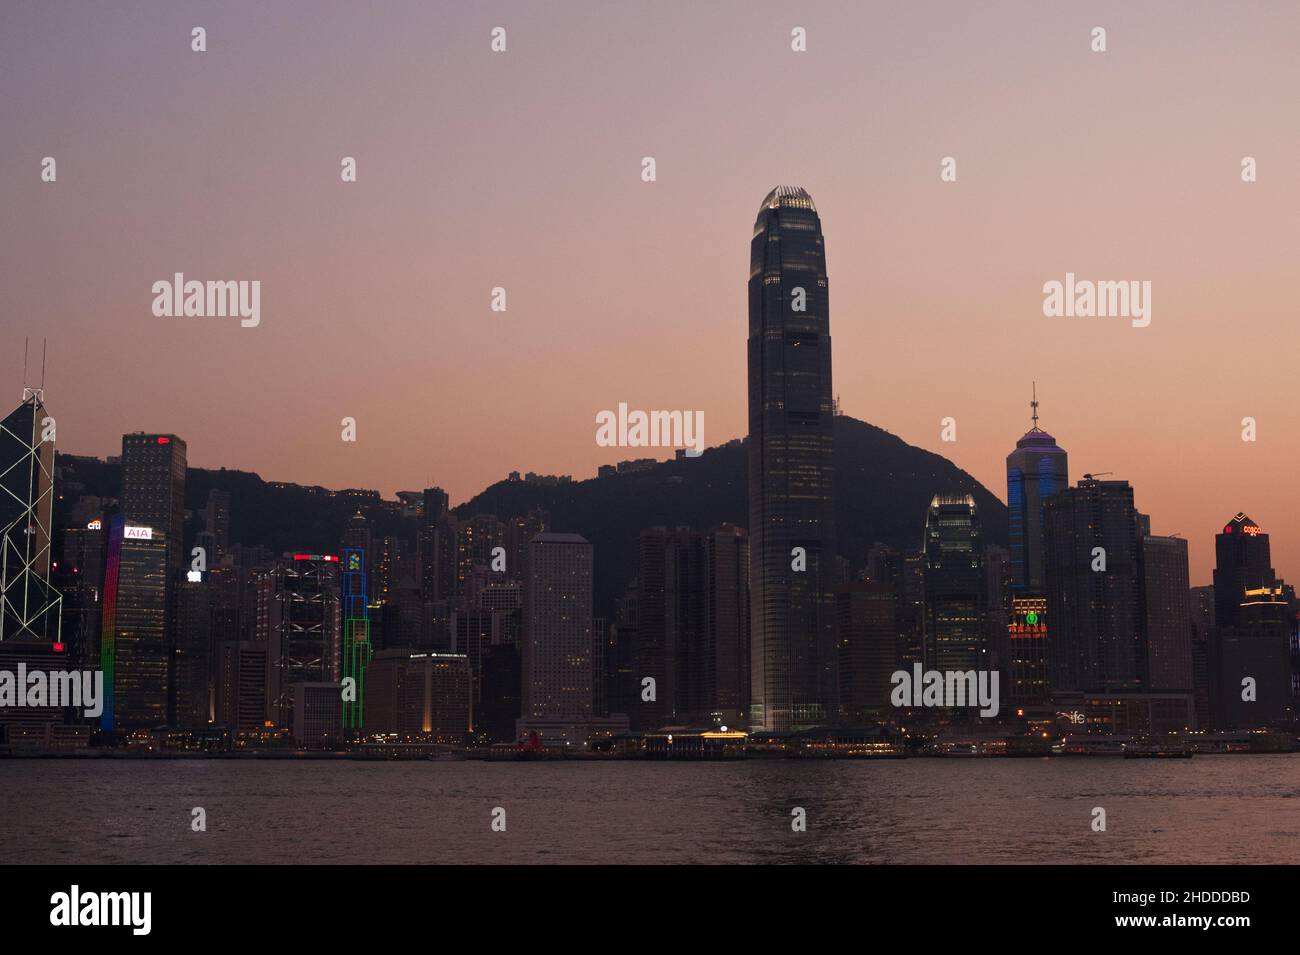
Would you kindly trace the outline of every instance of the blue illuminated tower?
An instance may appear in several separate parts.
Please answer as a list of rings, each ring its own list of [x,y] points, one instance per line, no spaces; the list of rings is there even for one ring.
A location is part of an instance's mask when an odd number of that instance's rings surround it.
[[[1038,405],[1035,385],[1032,403],[1032,428],[1018,440],[1015,450],[1007,458],[1009,538],[1011,557],[1012,590],[1015,595],[1043,595],[1046,589],[1043,528],[1043,507],[1045,501],[1068,486],[1068,460],[1066,451],[1058,446],[1053,436],[1038,427]]]
[[[345,730],[359,731],[363,728],[364,713],[365,672],[372,656],[368,614],[367,583],[365,551],[359,548],[344,548],[343,553],[342,586],[343,618],[343,645],[342,676],[345,680],[351,677],[355,682],[355,700],[343,703],[343,726]]]

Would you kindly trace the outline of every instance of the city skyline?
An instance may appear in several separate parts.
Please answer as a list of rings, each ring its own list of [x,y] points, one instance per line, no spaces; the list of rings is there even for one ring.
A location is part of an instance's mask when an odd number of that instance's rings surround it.
[[[1244,512],[1230,503],[1221,504],[1210,504],[1210,510],[1217,508],[1220,514],[1220,520],[1207,527],[1193,529],[1190,533],[1174,532],[1159,535],[1179,538],[1188,541],[1189,554],[1198,551],[1198,536],[1204,539],[1199,542],[1199,549],[1208,549],[1207,564],[1201,577],[1197,578],[1195,565],[1188,563],[1193,585],[1204,586],[1212,583],[1215,557],[1214,537],[1221,532],[1224,525],[1232,522],[1235,516]],[[322,486],[332,491],[357,490],[378,490],[384,500],[395,501],[398,492],[413,493],[412,487],[399,487],[395,491],[387,493],[376,487],[347,488],[340,486],[330,487],[308,477],[298,481],[283,481],[256,468],[236,468],[220,463],[209,465],[192,464],[191,467],[212,471],[227,470],[245,471],[256,474],[269,483],[295,484],[303,487]],[[673,460],[673,449],[648,449],[668,452],[663,458],[646,454],[646,448],[622,448],[624,453],[601,465],[629,461],[636,457],[655,457],[655,461],[664,462]],[[508,473],[490,479],[483,487],[471,492],[462,502],[449,497],[443,507],[453,509],[467,503],[480,493],[494,484],[507,479]],[[1004,469],[1002,484],[988,484],[976,477],[981,487],[1002,503],[1007,505],[1006,474]],[[102,460],[119,459],[120,455],[97,455],[57,448],[57,454],[78,457],[96,457]],[[923,509],[917,511],[916,519],[918,547],[923,543],[926,517]],[[745,439],[746,435],[737,435],[727,439],[709,443],[707,448],[711,449],[733,441]],[[1278,533],[1274,536],[1283,543],[1275,553],[1286,554],[1293,549],[1282,537],[1282,533]],[[1146,514],[1153,520],[1153,528],[1159,529],[1162,524],[1158,506],[1153,513]],[[572,475],[575,482],[599,479],[597,474],[584,475]],[[125,433],[117,438],[118,442],[130,435],[154,433],[138,430]],[[420,493],[426,493],[431,490],[444,491],[441,487],[424,488]],[[1286,558],[1274,558],[1280,566],[1286,566]],[[1135,485],[1135,492],[1140,496],[1143,490]],[[1074,474],[1075,482],[1084,474]],[[949,492],[936,490],[936,494],[942,495]],[[874,422],[865,422],[887,430]],[[1262,514],[1265,508],[1253,508]],[[1130,478],[1121,478],[1133,484]],[[943,455],[940,449],[933,452]],[[1009,513],[1014,509],[1008,507]]]
[[[123,434],[116,492],[102,480],[89,495],[71,460],[68,510],[56,514],[64,565],[50,563],[57,430],[40,390],[24,386],[24,401],[5,421],[6,552],[24,553],[16,572],[1,564],[6,621],[15,616],[11,594],[61,582],[74,620],[70,647],[48,637],[47,610],[3,651],[22,663],[65,652],[84,663],[98,655],[107,685],[96,744],[166,746],[213,748],[295,744],[305,749],[379,746],[395,756],[455,744],[523,758],[617,748],[643,758],[734,758],[771,748],[901,757],[912,744],[907,728],[935,730],[931,755],[962,749],[963,709],[998,718],[1002,674],[1010,681],[1008,736],[975,744],[987,755],[1044,755],[1122,745],[1126,755],[1193,755],[1179,734],[1286,728],[1294,723],[1296,596],[1273,568],[1270,533],[1240,512],[1215,535],[1214,616],[1189,583],[1187,540],[1154,532],[1130,481],[1085,472],[1071,487],[1066,451],[1041,427],[1035,385],[1030,427],[1007,457],[1006,547],[988,540],[974,489],[932,491],[920,550],[878,539],[852,556],[836,544],[836,495],[864,495],[888,457],[847,465],[854,481],[837,483],[828,274],[820,214],[807,189],[778,184],[761,201],[752,231],[746,378],[750,417],[747,448],[748,530],[697,512],[711,528],[703,535],[679,521],[639,531],[638,569],[619,599],[596,608],[596,553],[591,540],[517,498],[506,512],[456,516],[441,487],[402,493],[397,524],[375,536],[373,491],[346,500],[359,505],[337,530],[341,556],[290,551],[277,557],[251,527],[231,538],[244,498],[209,486],[199,531],[186,528],[187,442],[177,434]],[[61,731],[89,742],[85,727],[60,730],[58,707],[44,721],[5,714],[25,742],[53,747]],[[321,528],[320,498],[294,522],[293,534]],[[257,692],[266,704],[262,724],[247,729],[246,702]],[[366,703],[367,670],[378,659],[382,694]],[[1112,742],[1075,738],[1073,713]],[[1204,745],[1237,745],[1222,734]],[[476,727],[475,706],[492,715]]]
[[[774,4],[631,24],[628,14],[579,4],[562,24],[523,6],[508,8],[509,57],[482,56],[494,14],[400,7],[382,24],[342,7],[318,7],[310,33],[292,9],[172,10],[150,20],[32,5],[8,9],[0,49],[15,81],[0,113],[16,147],[0,156],[0,195],[25,228],[0,236],[0,264],[17,282],[5,322],[0,376],[19,380],[23,336],[52,342],[46,383],[62,449],[105,457],[133,429],[185,435],[194,465],[248,469],[272,480],[396,491],[438,483],[460,502],[513,469],[592,475],[599,465],[653,452],[602,448],[592,440],[595,412],[618,405],[703,409],[710,447],[746,433],[743,361],[733,343],[744,324],[744,258],[735,245],[736,225],[775,181],[798,181],[819,200],[836,281],[836,390],[845,412],[955,461],[1001,499],[1010,421],[1025,420],[1030,382],[1038,381],[1044,426],[1069,449],[1074,474],[1112,472],[1131,483],[1155,533],[1188,539],[1192,583],[1209,583],[1214,532],[1240,510],[1271,532],[1282,573],[1300,562],[1300,517],[1286,492],[1300,450],[1288,381],[1298,333],[1288,311],[1295,181],[1282,173],[1298,133],[1274,118],[1300,77],[1291,49],[1296,10],[1245,19],[1212,7],[1187,17],[1173,5],[1041,11],[1028,4],[947,13],[949,29],[934,34],[923,11],[808,11],[809,58],[790,55],[790,11]],[[203,279],[257,279],[263,283],[262,323],[153,317],[150,285],[179,271]],[[1151,280],[1152,324],[1043,316],[1041,285],[1066,274]],[[752,109],[755,88],[775,113],[798,118],[800,135],[770,136],[768,111]],[[1107,23],[1112,48],[1099,57],[1084,42],[1093,19]],[[185,42],[196,15],[209,29],[210,51],[195,58]],[[358,419],[357,445],[337,440],[342,416]],[[341,157],[357,157],[357,183],[338,181]],[[593,90],[583,79],[594,58],[610,81]],[[40,158],[58,158],[58,182],[40,182]],[[1240,181],[1242,156],[1259,159],[1259,181]],[[957,158],[957,182],[939,181],[942,157]],[[508,288],[509,310],[491,312],[490,291]],[[639,179],[642,157],[658,159],[657,182]],[[1258,419],[1258,442],[1240,440],[1244,416]],[[946,416],[957,419],[957,442],[939,437]],[[345,68],[323,74],[311,64],[332,56]],[[599,130],[579,120],[588,111],[610,118]],[[810,86],[836,92],[810,103]],[[149,388],[122,387],[148,373]]]
[[[0,845],[25,871],[5,926],[191,938],[214,866],[294,865],[280,910],[308,913],[326,884],[404,864],[890,866],[877,918],[933,942],[945,902],[979,913],[977,933],[1080,938],[1090,927],[1221,929],[1282,924],[1278,875],[1300,858],[1300,831],[1288,826],[1300,788],[1300,517],[1289,480],[1300,468],[1295,292],[1300,4],[1005,0],[661,2],[388,0],[132,0],[111,4],[9,0],[0,6],[0,274],[8,278],[0,337]],[[281,918],[261,938],[373,943],[385,914],[422,911],[417,889],[351,903],[348,918]],[[213,938],[249,926],[234,907]]]

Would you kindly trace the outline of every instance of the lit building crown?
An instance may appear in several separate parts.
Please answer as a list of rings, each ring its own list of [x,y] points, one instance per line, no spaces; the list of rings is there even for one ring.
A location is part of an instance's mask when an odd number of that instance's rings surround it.
[[[809,193],[801,187],[793,186],[776,186],[765,198],[760,208],[760,214],[763,210],[781,208],[797,208],[816,212],[816,207]]]

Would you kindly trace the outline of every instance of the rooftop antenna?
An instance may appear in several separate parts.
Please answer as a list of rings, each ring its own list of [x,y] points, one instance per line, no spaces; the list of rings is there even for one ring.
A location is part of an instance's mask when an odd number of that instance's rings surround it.
[[[1038,430],[1038,402],[1036,398],[1036,381],[1032,385],[1033,390],[1031,403],[1033,427],[1032,430]]]
[[[37,388],[28,387],[29,357],[30,338],[25,335],[24,344],[24,359],[23,378],[22,401],[26,402],[32,400],[39,404],[43,404],[43,394],[45,359],[45,347],[43,343],[41,386]]]

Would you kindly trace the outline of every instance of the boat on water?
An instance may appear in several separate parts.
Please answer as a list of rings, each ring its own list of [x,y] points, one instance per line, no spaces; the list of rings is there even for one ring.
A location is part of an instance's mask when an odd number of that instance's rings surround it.
[[[1163,759],[1190,758],[1195,754],[1190,744],[1180,741],[1156,743],[1145,741],[1136,741],[1125,745],[1123,752],[1124,758],[1148,758]]]

